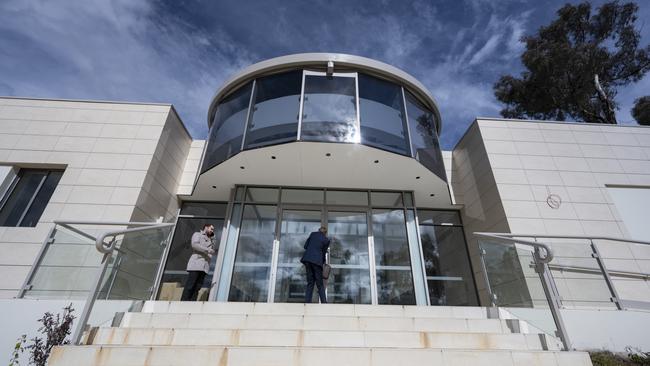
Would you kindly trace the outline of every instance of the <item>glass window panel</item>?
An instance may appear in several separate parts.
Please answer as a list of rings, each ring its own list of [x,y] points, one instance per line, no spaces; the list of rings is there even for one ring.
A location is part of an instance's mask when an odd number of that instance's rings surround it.
[[[368,206],[368,193],[364,191],[345,191],[327,190],[327,204],[348,205],[359,205]]]
[[[239,187],[236,189],[235,200],[240,202],[244,200],[244,187]]]
[[[446,181],[446,175],[436,131],[436,118],[434,114],[423,106],[411,93],[405,90],[406,110],[407,110],[412,149],[415,156],[420,162],[439,177]]]
[[[374,246],[375,250],[375,260],[377,271],[377,288],[379,304],[398,304],[403,305],[416,304],[411,268],[410,254],[404,214],[404,210],[373,210],[372,215]]]
[[[406,155],[411,155],[408,141],[408,134],[402,96],[401,87],[386,81],[360,73],[359,78],[359,102],[361,126],[361,139],[362,143]]]
[[[478,304],[463,231],[462,227],[434,226],[420,226],[420,234],[431,305],[474,306]]]
[[[283,210],[278,258],[278,270],[276,278],[275,297],[275,302],[304,302],[306,282],[306,274],[300,260],[304,252],[304,245],[311,232],[316,232],[321,225],[321,211],[289,210]]]
[[[39,191],[20,224],[23,227],[34,227],[38,222],[47,205],[63,174],[63,171],[51,171],[43,183]]]
[[[22,169],[19,173],[19,181],[15,186],[5,204],[0,212],[0,226],[17,226],[20,220],[42,181],[46,178],[48,171],[38,170],[30,170]]]
[[[265,202],[274,203],[278,201],[279,190],[275,188],[254,188],[248,187],[246,191],[246,202]]]
[[[324,191],[322,190],[291,189],[282,189],[282,203],[315,203],[322,204],[324,200]]]
[[[426,224],[429,225],[437,225],[446,224],[457,225],[461,225],[460,217],[458,211],[439,211],[418,209],[418,221],[420,225]]]
[[[356,99],[356,85],[354,77],[334,77],[311,75],[305,75],[305,83],[303,113],[301,132],[301,140],[316,141],[349,142],[359,142],[359,132],[357,128]]]
[[[228,301],[259,302],[266,302],[268,295],[272,253],[276,222],[276,206],[246,205],[244,209],[232,276]]]
[[[229,294],[231,274],[233,273],[234,260],[236,252],[236,245],[241,224],[243,205],[241,204],[234,204],[231,212],[230,221],[226,234],[226,238],[224,247],[219,249],[223,251],[223,259],[221,267],[217,269],[220,273],[219,278],[216,297],[217,301],[227,301]]]
[[[214,241],[216,249],[210,264],[210,270],[202,285],[206,290],[199,294],[199,300],[207,300],[207,295],[212,279],[219,248],[220,241],[224,223],[224,219],[194,218],[179,218],[175,230],[164,269],[163,275],[160,287],[159,300],[175,301],[180,299],[187,276],[186,267],[189,259],[192,253],[191,244],[191,238],[194,233],[203,229],[203,224],[211,224],[215,227],[214,234]]]
[[[407,207],[412,207],[414,206],[413,197],[412,193],[408,192],[405,192],[404,195],[404,202]]]
[[[222,100],[217,107],[208,139],[208,144],[205,152],[202,173],[239,152],[241,148],[242,138],[247,117],[251,91],[252,87],[252,81]]]
[[[195,202],[185,201],[187,202],[183,202],[180,213],[182,215],[207,216],[221,217],[225,217],[227,209],[227,203],[217,203]]]
[[[285,73],[267,76],[257,79],[255,83],[254,102],[249,123],[246,134],[245,148],[250,148],[296,140],[298,124],[299,106],[302,78],[302,71],[298,70]]]
[[[371,192],[371,200],[372,206],[397,207],[403,207],[402,196],[400,192]]]
[[[367,304],[371,302],[367,217],[366,213],[354,212],[340,212],[328,211],[328,234],[331,240],[329,258],[332,269],[327,285],[328,303],[348,303]]]

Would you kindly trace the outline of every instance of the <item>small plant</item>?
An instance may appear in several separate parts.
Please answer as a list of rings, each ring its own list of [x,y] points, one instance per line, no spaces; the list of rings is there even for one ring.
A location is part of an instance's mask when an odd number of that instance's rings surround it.
[[[24,334],[20,337],[19,337],[14,347],[14,349],[12,353],[12,358],[10,359],[9,366],[16,366],[20,365],[18,360],[20,356],[24,350],[24,345],[26,342],[26,335]]]
[[[621,354],[617,354],[607,351],[590,352],[590,355],[593,366],[650,366],[650,352],[643,352],[635,348],[627,347],[626,350],[627,355]]]
[[[12,366],[19,366],[18,357],[27,349],[30,354],[30,365],[45,366],[51,350],[55,346],[69,344],[69,340],[65,340],[71,332],[72,323],[75,318],[72,314],[74,311],[71,304],[64,308],[64,312],[55,316],[51,312],[46,312],[38,321],[41,325],[38,330],[45,338],[35,337],[29,340],[33,343],[27,345],[26,334],[19,337],[15,345],[9,365]]]
[[[626,350],[628,354],[629,359],[633,362],[634,365],[645,366],[650,366],[650,352],[643,352],[640,350],[635,348],[627,347]]]

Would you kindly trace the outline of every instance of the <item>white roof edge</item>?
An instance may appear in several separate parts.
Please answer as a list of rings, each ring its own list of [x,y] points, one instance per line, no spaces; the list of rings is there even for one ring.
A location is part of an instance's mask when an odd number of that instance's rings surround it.
[[[637,124],[620,124],[622,123],[614,124],[596,123],[577,121],[563,121],[549,120],[527,119],[508,118],[496,117],[479,117],[481,116],[475,118],[475,120],[498,121],[513,121],[517,122],[540,123],[567,124],[580,125],[602,126],[619,127],[633,127],[650,128],[650,126],[646,126]]]
[[[173,106],[173,104],[169,103],[138,102],[123,101],[101,100],[79,99],[52,98],[38,97],[31,97],[9,96],[4,96],[0,95],[0,99],[14,99],[27,100],[50,101],[70,102],[93,103],[119,104],[138,105],[144,105],[167,106]]]
[[[389,78],[398,80],[418,93],[435,113],[438,120],[438,134],[440,134],[442,122],[438,106],[434,98],[424,85],[411,75],[391,65],[365,57],[338,53],[300,53],[272,58],[253,64],[243,69],[229,79],[217,90],[210,103],[208,111],[208,128],[211,124],[211,119],[216,102],[241,83],[252,79],[259,75],[275,71],[293,67],[316,65],[326,66],[328,61],[333,61],[336,69],[337,64],[350,67],[355,67],[361,70],[367,70]]]

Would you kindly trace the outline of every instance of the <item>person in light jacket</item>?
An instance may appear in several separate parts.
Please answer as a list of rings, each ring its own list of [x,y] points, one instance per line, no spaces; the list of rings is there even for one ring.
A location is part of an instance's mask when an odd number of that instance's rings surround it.
[[[305,265],[307,277],[307,283],[305,297],[305,303],[311,303],[314,285],[318,288],[319,297],[322,304],[327,302],[323,279],[323,265],[325,262],[325,257],[330,244],[330,240],[327,236],[327,228],[321,227],[319,231],[311,233],[304,245],[305,252],[300,261]]]
[[[188,261],[187,268],[188,275],[182,295],[181,301],[196,301],[198,293],[201,288],[204,279],[210,268],[210,261],[215,252],[212,239],[214,235],[214,226],[211,224],[205,224],[202,230],[193,234],[191,240],[191,246],[193,253]]]

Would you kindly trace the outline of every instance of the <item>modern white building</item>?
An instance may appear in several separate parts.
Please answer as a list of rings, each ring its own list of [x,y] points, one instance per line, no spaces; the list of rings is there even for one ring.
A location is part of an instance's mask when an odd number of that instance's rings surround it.
[[[188,344],[199,347],[195,362],[231,364],[303,364],[313,354],[327,351],[328,363],[379,364],[404,357],[447,365],[472,363],[562,365],[590,364],[584,353],[558,350],[639,347],[648,351],[650,318],[650,231],[644,210],[650,203],[650,127],[477,118],[452,151],[441,151],[437,137],[445,130],[435,99],[420,82],[400,69],[367,58],[338,54],[298,54],[267,60],[244,69],[217,90],[208,112],[209,134],[205,140],[193,140],[172,105],[16,98],[0,98],[0,285],[1,307],[14,314],[0,337],[8,346],[19,335],[35,328],[34,318],[72,302],[80,317],[74,339],[84,345],[57,348],[50,363],[105,364],[173,364]],[[333,271],[326,287],[331,304],[303,305],[304,269],[299,261],[306,236],[324,224],[333,238],[329,258]],[[215,224],[218,247],[198,303],[180,303],[190,238],[205,223]]]

